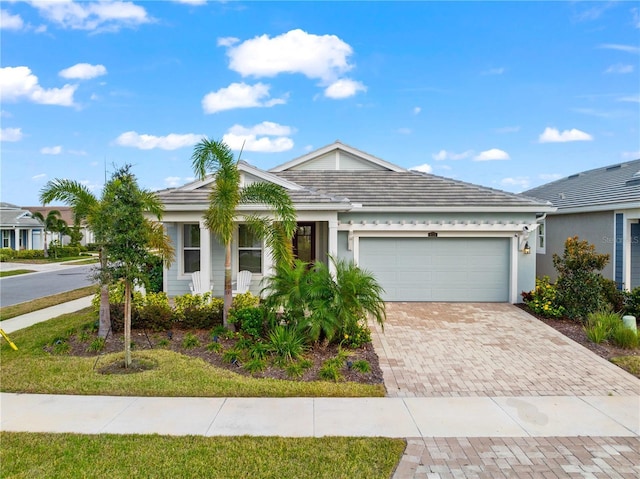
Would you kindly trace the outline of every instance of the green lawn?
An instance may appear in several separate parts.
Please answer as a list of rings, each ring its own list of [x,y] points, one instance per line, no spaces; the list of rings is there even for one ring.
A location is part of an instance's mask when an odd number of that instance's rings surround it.
[[[25,274],[34,272],[34,270],[22,269],[16,269],[18,270],[4,271],[0,271],[0,278],[13,276]]]
[[[93,435],[14,433],[2,432],[0,436],[0,460],[3,478],[57,477],[62,478],[121,478],[125,477],[148,478],[250,478],[255,479],[268,478],[387,479],[391,476],[405,448],[405,441],[400,439],[332,437],[320,438],[243,437],[207,437],[191,436],[179,437],[148,435]]]

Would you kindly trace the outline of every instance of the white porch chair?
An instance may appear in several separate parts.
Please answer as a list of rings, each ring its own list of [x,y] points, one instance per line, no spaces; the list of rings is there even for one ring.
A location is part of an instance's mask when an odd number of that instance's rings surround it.
[[[252,273],[247,270],[243,270],[238,273],[236,283],[236,288],[232,290],[232,295],[234,296],[245,293],[249,290],[250,285],[252,277]]]
[[[189,286],[190,288],[191,294],[196,295],[203,294],[207,292],[213,292],[213,282],[210,283],[208,288],[202,284],[200,271],[196,271],[191,274],[192,280]]]

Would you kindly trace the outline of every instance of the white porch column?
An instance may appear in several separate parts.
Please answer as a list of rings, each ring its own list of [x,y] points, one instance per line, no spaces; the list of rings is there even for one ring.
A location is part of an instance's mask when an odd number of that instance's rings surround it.
[[[520,239],[519,235],[516,235],[511,238],[511,251],[510,274],[509,302],[513,304],[517,303],[518,293],[517,289],[518,287],[518,267],[518,257],[520,253],[519,248]]]
[[[204,221],[200,221],[199,225],[200,227],[200,276],[203,287],[207,288],[211,281],[211,236],[210,231],[205,225]]]
[[[332,256],[337,259],[338,257],[338,220],[329,220],[328,223],[329,230],[328,235],[328,253]],[[329,260],[329,269],[332,274],[335,274],[335,268],[332,262]]]
[[[27,230],[27,242],[26,249],[31,250],[33,249],[33,231],[34,230],[31,229]]]

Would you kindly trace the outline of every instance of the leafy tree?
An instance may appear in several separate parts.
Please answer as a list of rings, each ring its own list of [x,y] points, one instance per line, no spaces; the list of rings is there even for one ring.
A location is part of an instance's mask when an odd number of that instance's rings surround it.
[[[80,225],[78,221],[74,221],[74,225],[68,228],[67,232],[66,234],[70,237],[69,246],[73,246],[77,247],[81,246],[81,242],[83,235],[80,229]]]
[[[60,201],[72,207],[75,223],[79,224],[82,220],[86,220],[94,235],[99,248],[100,270],[98,277],[101,286],[100,295],[99,331],[97,336],[105,338],[111,328],[109,301],[109,286],[110,280],[107,269],[107,259],[105,248],[107,225],[106,218],[103,217],[103,207],[102,200],[97,198],[86,186],[79,182],[66,179],[55,179],[48,182],[40,192],[40,200],[45,205],[55,201]]]
[[[125,291],[124,300],[124,321],[125,367],[131,366],[131,322],[132,294],[134,283],[148,283],[147,274],[145,270],[149,248],[156,248],[169,263],[173,258],[173,250],[160,224],[145,218],[145,210],[160,221],[163,211],[161,203],[153,193],[139,188],[136,178],[130,171],[130,165],[125,165],[114,173],[111,180],[104,186],[102,216],[107,221],[106,240],[106,250],[109,261],[108,268],[111,272],[112,277],[123,282]]]
[[[192,165],[196,175],[202,180],[210,173],[214,178],[214,185],[210,194],[208,208],[204,216],[205,224],[219,239],[225,248],[224,310],[223,317],[224,326],[228,327],[228,314],[232,301],[231,245],[238,215],[238,207],[243,204],[265,205],[269,209],[273,216],[255,214],[245,215],[244,219],[254,234],[263,239],[271,251],[276,264],[285,263],[291,264],[293,260],[291,241],[296,229],[296,220],[295,209],[285,189],[278,185],[262,182],[241,186],[238,164],[234,158],[230,148],[223,142],[204,138],[195,146],[192,158]]]
[[[67,227],[66,222],[61,217],[60,211],[56,210],[50,210],[45,218],[41,212],[34,212],[32,216],[43,223],[44,233],[44,257],[46,258],[49,256],[48,251],[48,232],[55,232],[64,233]]]
[[[563,256],[553,254],[553,263],[558,273],[558,278],[556,283],[558,303],[564,307],[567,316],[572,319],[586,319],[589,313],[600,309],[606,301],[603,294],[602,278],[600,272],[609,261],[609,255],[597,253],[594,245],[585,240],[579,240],[578,236],[566,238]]]

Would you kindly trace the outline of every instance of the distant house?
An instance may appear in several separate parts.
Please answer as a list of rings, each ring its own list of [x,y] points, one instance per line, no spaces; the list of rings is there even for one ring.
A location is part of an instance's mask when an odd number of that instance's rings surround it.
[[[538,230],[537,241],[537,271],[539,276],[548,275],[554,280],[556,275],[552,262],[553,253],[562,254],[566,238],[575,235],[594,244],[598,252],[610,254],[610,261],[603,271],[604,276],[613,280],[622,288],[631,289],[640,286],[640,159],[582,172],[526,191],[521,195],[551,202],[558,210],[548,213]]]
[[[51,210],[59,210],[61,219],[65,221],[68,227],[74,227],[74,221],[73,208],[66,206],[26,206],[25,209],[33,213],[40,212],[45,218]],[[80,225],[80,231],[82,234],[81,244],[86,246],[86,244],[95,242],[94,239],[93,232],[88,227],[86,223],[82,222]],[[50,239],[60,241],[62,245],[68,245],[70,240],[69,236],[62,235],[58,233],[53,233],[49,232]]]
[[[390,301],[449,301],[518,302],[522,291],[535,287],[535,253],[535,243],[528,247],[537,217],[554,210],[549,204],[513,194],[434,175],[411,171],[340,142],[336,142],[265,172],[241,160],[239,167],[242,183],[272,182],[286,189],[296,208],[298,227],[292,245],[296,257],[308,262],[317,261],[328,262],[328,256],[353,261],[373,273],[384,288],[384,299]],[[200,280],[205,284],[214,283],[214,295],[223,295],[225,249],[206,227],[203,220],[214,178],[209,177],[180,187],[157,192],[165,207],[164,224],[176,248],[177,260],[164,273],[164,289],[171,296],[188,293],[192,272],[200,271]],[[253,272],[252,292],[260,292],[260,279],[272,273],[271,256],[263,242],[254,237],[243,222],[243,215],[264,212],[262,205],[242,205],[232,247],[232,267],[234,278],[241,269]]]
[[[41,222],[32,216],[31,212],[16,205],[3,202],[0,205],[0,247],[5,248],[10,248],[15,250],[32,249],[43,249],[43,226]]]

